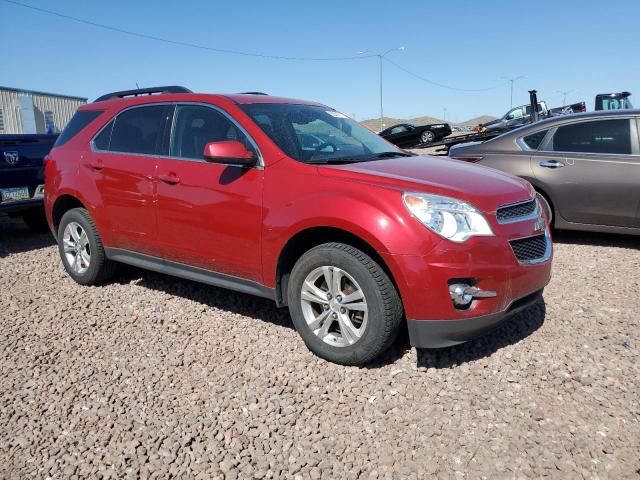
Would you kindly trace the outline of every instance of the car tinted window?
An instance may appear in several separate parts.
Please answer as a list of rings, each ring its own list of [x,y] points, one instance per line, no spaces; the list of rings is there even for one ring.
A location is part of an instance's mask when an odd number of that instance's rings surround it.
[[[54,145],[55,148],[66,143],[99,116],[104,111],[100,110],[88,110],[84,111],[77,111],[59,136]]]
[[[249,151],[255,150],[251,143],[242,131],[222,113],[210,107],[191,105],[181,105],[176,108],[174,119],[174,124],[170,150],[172,156],[191,159],[204,160],[203,155],[206,144],[212,142],[235,140],[242,142]]]
[[[558,127],[553,140],[553,151],[568,152],[601,153],[620,154],[631,154],[630,124],[628,119],[614,119],[612,120],[599,120],[572,124]]]
[[[107,126],[103,128],[101,132],[95,137],[93,142],[96,149],[105,151],[109,150],[109,148],[114,121],[112,120]]]
[[[131,153],[136,154],[154,154],[156,150],[156,145],[161,134],[164,123],[166,108],[164,105],[151,105],[153,106],[138,107],[125,111],[117,116],[112,131],[109,149],[110,151]]]
[[[524,137],[523,138],[524,143],[530,148],[534,150],[538,149],[541,143],[548,131],[549,130],[544,130]]]

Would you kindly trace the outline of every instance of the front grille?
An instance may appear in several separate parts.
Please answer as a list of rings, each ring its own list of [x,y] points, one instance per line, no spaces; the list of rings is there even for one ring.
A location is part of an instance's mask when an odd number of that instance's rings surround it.
[[[525,263],[535,261],[544,258],[547,248],[547,242],[548,240],[545,234],[541,234],[536,236],[521,239],[513,240],[509,242],[518,261]]]
[[[499,223],[504,223],[512,221],[516,221],[521,217],[526,217],[534,213],[536,209],[536,200],[534,199],[528,201],[498,208],[496,215]]]

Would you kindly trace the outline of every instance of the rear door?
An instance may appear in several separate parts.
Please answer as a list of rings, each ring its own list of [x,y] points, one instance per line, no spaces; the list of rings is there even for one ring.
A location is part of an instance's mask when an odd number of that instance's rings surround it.
[[[157,155],[161,146],[163,132],[169,106],[155,104],[133,107],[125,110],[102,129],[92,142],[92,150],[83,163],[95,182],[103,203],[101,217],[107,225],[116,244],[109,246],[152,255],[158,254],[157,225],[155,207],[155,178],[158,160]]]
[[[162,257],[176,262],[246,279],[261,281],[260,247],[262,222],[262,198],[264,171],[262,167],[249,168],[208,162],[203,159],[204,146],[209,142],[235,140],[243,142],[249,149],[257,152],[257,148],[245,131],[224,112],[216,107],[198,104],[180,104],[175,107],[171,129],[170,155],[159,159],[157,191],[157,208],[159,235],[163,250]]]
[[[565,124],[557,127],[542,150],[532,156],[532,170],[541,183],[550,187],[549,192],[561,216],[569,222],[588,224],[629,227],[638,225],[637,213],[640,205],[640,160],[636,122],[629,118],[608,118]]]

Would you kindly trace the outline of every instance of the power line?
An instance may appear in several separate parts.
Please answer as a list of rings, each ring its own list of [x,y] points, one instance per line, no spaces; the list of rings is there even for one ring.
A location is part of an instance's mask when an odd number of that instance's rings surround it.
[[[374,55],[363,55],[339,57],[305,57],[289,56],[271,55],[235,50],[225,49],[165,38],[128,30],[64,14],[50,10],[34,6],[13,0],[1,0],[1,1],[35,11],[79,23],[99,28],[110,31],[173,45],[194,48],[218,53],[260,58],[281,60],[298,61],[342,61],[355,60],[374,57]]]
[[[384,60],[399,69],[412,76],[416,78],[432,85],[447,89],[456,91],[473,92],[482,92],[497,89],[502,87],[507,84],[504,82],[494,86],[486,88],[472,89],[459,88],[446,85],[436,82],[421,76],[413,72],[408,70],[395,62],[387,58],[384,59]]]

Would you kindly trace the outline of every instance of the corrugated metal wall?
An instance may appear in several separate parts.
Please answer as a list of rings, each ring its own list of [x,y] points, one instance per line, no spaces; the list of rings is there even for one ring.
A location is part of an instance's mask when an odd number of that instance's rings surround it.
[[[86,103],[84,99],[44,94],[39,92],[33,92],[27,93],[10,89],[4,89],[0,87],[0,134],[19,134],[24,133],[22,129],[20,113],[20,104],[17,98],[22,95],[27,95],[32,97],[34,107],[37,133],[47,133],[46,129],[45,112],[51,112],[52,125],[54,133],[58,133],[64,128],[79,106]]]

